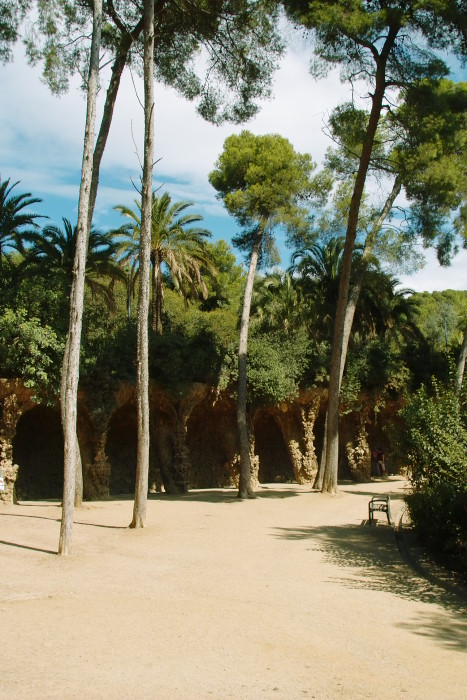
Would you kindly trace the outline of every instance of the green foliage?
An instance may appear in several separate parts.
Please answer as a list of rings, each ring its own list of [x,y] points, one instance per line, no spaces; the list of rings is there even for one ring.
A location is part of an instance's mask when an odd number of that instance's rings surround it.
[[[221,381],[224,360],[229,348],[235,343],[237,332],[237,316],[229,309],[218,309],[208,312],[204,312],[194,306],[186,307],[181,298],[170,290],[166,292],[166,330],[162,336],[152,334],[150,341],[150,374],[152,378],[173,392],[180,393],[191,381],[209,383],[217,387]]]
[[[206,240],[211,236],[211,232],[204,228],[191,225],[203,220],[202,215],[183,212],[194,203],[185,201],[172,203],[170,195],[166,192],[159,196],[153,191],[152,196],[150,257],[152,269],[152,327],[158,334],[162,332],[162,314],[164,291],[163,266],[167,268],[172,285],[186,300],[198,298],[200,292],[205,299],[208,294],[204,276],[217,274],[206,249]],[[119,262],[127,268],[127,281],[129,294],[138,274],[141,227],[141,201],[136,201],[136,211],[120,204],[114,208],[131,221],[112,233],[121,239],[119,246]]]
[[[308,352],[309,342],[305,330],[287,333],[277,332],[253,334],[249,341],[248,350],[247,373],[247,389],[248,403],[250,407],[272,406],[282,401],[293,399],[297,394],[309,360]],[[221,371],[219,385],[220,390],[228,390],[231,395],[235,395],[238,377],[237,354],[237,347],[233,341],[224,356]]]
[[[449,351],[457,349],[462,340],[462,334],[466,324],[467,316],[467,291],[445,290],[440,292],[425,293],[417,293],[413,295],[418,307],[417,316],[417,324],[432,349],[436,351]]]
[[[234,313],[240,310],[245,284],[245,273],[242,265],[237,264],[235,256],[229,244],[222,239],[213,243],[206,243],[206,253],[216,271],[216,276],[210,275],[206,276],[207,298],[201,301],[201,310],[209,311],[219,308],[230,308]]]
[[[313,196],[327,194],[327,182],[323,183],[322,179],[311,178],[311,174],[315,167],[309,154],[297,154],[288,140],[277,134],[257,136],[246,130],[225,139],[223,153],[219,156],[215,169],[209,174],[209,180],[222,199],[229,213],[233,215],[241,226],[247,228],[254,227],[266,221],[268,230],[279,224],[293,229],[306,227],[308,209],[302,205]]]
[[[467,83],[454,83],[448,80],[426,80],[409,85],[403,92],[404,102],[392,114],[390,120],[394,129],[400,132],[392,156],[403,183],[408,199],[412,202],[411,211],[412,225],[416,234],[422,236],[426,245],[435,242],[441,264],[449,264],[453,252],[457,251],[456,236],[461,235],[467,242],[467,233],[463,213],[467,206],[467,176],[466,157],[467,135]]]
[[[13,190],[20,183],[17,182],[10,185],[10,179],[2,181],[0,177],[0,270],[2,262],[2,256],[8,248],[22,250],[22,238],[28,228],[32,229],[37,228],[37,224],[35,220],[40,216],[25,210],[28,207],[42,200],[32,197],[30,193],[14,194]]]
[[[0,62],[6,63],[12,59],[11,46],[17,41],[19,34],[19,29],[21,21],[28,11],[31,5],[31,0],[0,0]]]
[[[269,96],[271,79],[277,59],[283,51],[276,29],[278,11],[277,4],[268,0],[182,0],[178,2],[155,2],[155,78],[174,88],[188,99],[196,101],[199,113],[206,119],[215,123],[226,121],[241,122],[253,116],[258,109],[256,99]],[[89,43],[92,3],[64,0],[37,0],[38,16],[25,41],[31,63],[43,62],[43,78],[53,92],[60,94],[67,90],[70,75],[77,72],[84,76]],[[114,65],[129,64],[138,72],[142,74],[142,58],[143,1],[114,0],[103,4],[104,18],[102,44],[106,54],[106,62]]]
[[[64,346],[50,326],[42,326],[38,318],[29,317],[24,309],[13,309],[5,308],[0,317],[0,366],[2,370],[2,376],[8,378],[21,378],[26,386],[32,388],[37,399],[42,400],[53,399],[58,391],[61,366],[61,358]]]
[[[368,402],[368,394],[370,394],[374,410],[379,410],[386,400],[400,395],[409,382],[409,370],[401,361],[400,355],[396,350],[386,339],[374,337],[364,343],[352,347],[349,351],[341,391],[341,396],[344,412],[359,411],[362,407],[362,402]]]
[[[73,276],[77,229],[71,225],[70,221],[63,218],[63,228],[53,225],[46,226],[40,231],[30,231],[22,234],[22,239],[30,245],[24,251],[24,260],[20,267],[24,278],[35,278],[39,276],[47,280],[52,290],[58,291],[69,298]],[[85,282],[93,296],[103,299],[110,310],[114,310],[115,306],[113,287],[115,281],[122,278],[123,274],[113,257],[118,247],[109,232],[102,233],[92,227],[89,236],[86,263]]]
[[[449,481],[459,485],[466,484],[467,474],[467,430],[460,397],[451,387],[445,387],[433,378],[431,394],[425,386],[420,387],[408,401],[401,414],[405,421],[407,438],[407,456],[411,482],[415,489],[419,490],[426,486],[434,486],[442,482]]]
[[[410,479],[414,493],[407,498],[410,513],[415,526],[424,540],[435,549],[453,557],[456,565],[467,575],[467,431],[465,407],[459,394],[450,386],[446,387],[433,379],[431,393],[424,385],[410,398],[401,413],[405,423],[405,441]]]

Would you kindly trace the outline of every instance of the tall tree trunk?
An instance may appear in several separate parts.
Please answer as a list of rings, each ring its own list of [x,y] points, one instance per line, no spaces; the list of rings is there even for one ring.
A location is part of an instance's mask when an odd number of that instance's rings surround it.
[[[251,485],[251,467],[249,434],[247,416],[247,353],[249,321],[254,279],[262,240],[262,228],[258,231],[252,250],[246,284],[242,311],[238,358],[238,386],[237,409],[237,424],[239,433],[240,453],[240,472],[238,497],[242,499],[255,496]]]
[[[116,100],[123,71],[126,65],[131,47],[138,39],[143,29],[143,19],[141,19],[131,32],[125,33],[122,37],[116,53],[116,57],[112,66],[111,77],[107,90],[99,132],[95,143],[93,158],[93,172],[90,191],[88,217],[89,227],[91,226],[98,188],[100,167],[111,125]]]
[[[457,387],[459,393],[462,389],[464,372],[467,355],[467,324],[463,332],[463,340],[457,364],[457,371],[456,373]]]
[[[371,254],[379,232],[393,205],[401,189],[401,182],[399,176],[396,176],[391,193],[390,193],[380,214],[366,238],[362,255],[359,267],[349,291],[348,300],[345,312],[344,332],[342,340],[342,348],[339,375],[339,394],[341,386],[347,354],[349,341],[355,313],[356,307],[361,291],[365,274],[368,268]],[[313,487],[322,490],[324,476],[326,465],[327,443],[327,431],[328,417],[326,413],[324,432],[323,444],[319,468]]]
[[[78,437],[76,437],[75,475],[75,483],[74,506],[75,508],[79,508],[82,506],[83,496],[83,473],[81,456]]]
[[[322,489],[325,470],[326,466],[327,444],[327,425],[328,417],[326,412],[324,428],[323,442],[322,446],[320,459],[318,471],[316,475],[315,480],[313,484],[313,489],[321,490]]]
[[[153,271],[152,298],[152,309],[151,313],[152,317],[152,329],[158,335],[162,335],[162,282],[161,261],[158,255],[155,256]]]
[[[397,27],[390,30],[377,61],[375,88],[372,98],[372,105],[349,210],[345,245],[343,255],[341,279],[339,289],[333,337],[328,397],[326,454],[326,463],[322,491],[330,493],[337,493],[338,459],[338,434],[340,387],[344,336],[348,331],[346,315],[353,253],[363,192],[372,153],[376,131],[379,123],[386,86],[385,76],[387,59],[397,35]]]
[[[79,366],[86,262],[89,233],[89,222],[88,218],[90,189],[92,175],[98,81],[100,44],[102,21],[102,0],[95,0],[93,7],[93,30],[87,90],[87,107],[77,225],[77,238],[70,301],[69,329],[64,354],[61,382],[61,406],[64,441],[64,479],[62,517],[58,553],[65,556],[71,553],[76,470],[76,457],[79,446],[77,440],[77,397],[79,377]]]
[[[152,218],[152,178],[154,157],[154,0],[144,0],[144,119],[145,123],[142,198],[141,232],[139,264],[140,276],[137,331],[137,395],[138,437],[135,497],[131,529],[144,527],[146,514],[148,486],[149,460],[149,378],[148,355],[148,322],[150,291],[150,253]]]

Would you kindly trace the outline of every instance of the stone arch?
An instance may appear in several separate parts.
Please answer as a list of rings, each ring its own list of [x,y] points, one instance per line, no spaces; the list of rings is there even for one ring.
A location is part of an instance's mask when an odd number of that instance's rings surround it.
[[[137,409],[134,401],[129,401],[117,409],[110,418],[106,441],[105,452],[110,467],[109,490],[109,495],[124,494],[133,494],[135,489],[137,456]],[[152,406],[151,415],[150,434],[149,479],[148,487],[150,491],[160,491],[163,485],[168,493],[177,492],[172,489],[173,473],[173,422],[166,413]]]
[[[13,451],[13,460],[19,467],[16,483],[16,493],[18,499],[32,499],[61,498],[63,489],[63,435],[60,416],[58,411],[50,407],[39,405],[27,411],[19,418],[16,428],[16,433],[12,441]]]
[[[137,414],[135,402],[128,402],[114,412],[109,422],[105,451],[110,467],[109,491],[110,495],[133,493],[135,488],[137,453]]]
[[[235,408],[226,402],[220,401],[213,405],[211,401],[205,400],[194,408],[187,423],[187,443],[190,459],[190,467],[189,482],[191,488],[204,488],[225,487],[233,485],[236,480],[238,447],[235,412]]]
[[[255,423],[255,453],[259,458],[259,467],[258,478],[260,483],[282,482],[283,483],[295,480],[293,467],[287,447],[281,431],[276,419],[273,415],[265,412],[260,412],[257,417]]]

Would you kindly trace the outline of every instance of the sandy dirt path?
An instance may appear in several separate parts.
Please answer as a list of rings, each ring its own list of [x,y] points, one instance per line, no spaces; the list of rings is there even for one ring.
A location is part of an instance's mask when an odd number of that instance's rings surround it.
[[[73,553],[68,559],[56,556],[61,510],[56,502],[32,502],[0,507],[0,699],[149,699],[166,700],[228,699],[356,699],[459,700],[467,697],[467,602],[420,578],[401,558],[392,530],[382,519],[376,527],[366,525],[369,496],[391,491],[395,519],[403,507],[403,479],[392,477],[371,484],[343,485],[338,498],[312,492],[308,486],[272,485],[258,489],[258,499],[239,503],[234,490],[193,491],[182,499],[161,495],[150,498],[146,529],[135,531],[127,528],[132,512],[131,499],[88,503],[75,514]]]

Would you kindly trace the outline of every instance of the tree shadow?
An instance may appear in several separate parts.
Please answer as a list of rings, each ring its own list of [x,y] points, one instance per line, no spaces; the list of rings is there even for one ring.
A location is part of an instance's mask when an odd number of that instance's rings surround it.
[[[57,555],[57,551],[50,550],[31,546],[13,542],[6,541],[4,540],[0,540],[0,545],[3,545],[18,548],[44,553],[48,554]]]
[[[453,591],[447,591],[442,587],[418,574],[402,559],[395,542],[393,529],[383,525],[374,527],[350,525],[340,526],[306,527],[296,528],[275,528],[274,536],[282,539],[295,540],[309,540],[310,544],[309,550],[321,552],[325,561],[337,566],[342,570],[342,576],[332,577],[334,581],[347,588],[388,592],[404,599],[431,604],[444,608],[445,614],[435,611],[431,614],[425,613],[412,621],[405,622],[398,625],[416,633],[433,638],[447,647],[461,651],[467,651],[467,602],[465,596]]]
[[[60,517],[55,518],[46,516],[38,515],[14,513],[0,513],[0,517],[26,518],[33,519],[37,519],[46,520],[59,523],[62,521]],[[72,520],[74,525],[80,525],[100,528],[111,529],[126,529],[126,526],[108,525],[80,521],[76,520]]]
[[[241,503],[243,499],[238,498],[238,489],[233,487],[222,489],[203,489],[190,491],[184,494],[173,494],[161,493],[149,494],[148,500],[159,501],[169,500],[174,501],[204,502],[215,503]],[[266,486],[258,488],[255,492],[255,498],[246,500],[275,499],[294,497],[302,495],[303,491],[293,489],[284,489],[276,488],[270,489]]]

